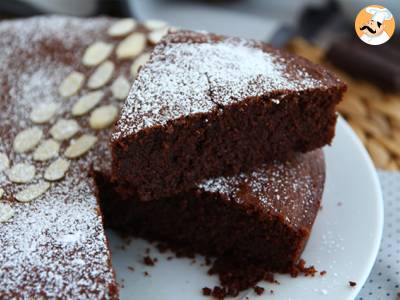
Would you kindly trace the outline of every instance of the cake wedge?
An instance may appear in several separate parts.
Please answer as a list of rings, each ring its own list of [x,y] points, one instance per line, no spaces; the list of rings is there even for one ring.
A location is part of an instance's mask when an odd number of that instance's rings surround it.
[[[112,136],[112,179],[121,194],[145,201],[171,196],[189,189],[202,180],[220,176],[229,176],[252,169],[274,159],[285,159],[295,152],[306,152],[330,143],[333,137],[336,120],[335,106],[341,99],[346,85],[327,70],[304,59],[273,48],[264,43],[236,38],[230,38],[202,32],[180,31],[168,35],[156,46],[148,62],[140,71],[132,87]]]

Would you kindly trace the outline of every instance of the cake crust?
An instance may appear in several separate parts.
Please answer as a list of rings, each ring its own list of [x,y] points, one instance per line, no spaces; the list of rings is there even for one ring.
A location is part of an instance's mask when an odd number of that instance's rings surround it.
[[[206,178],[228,176],[249,170],[272,159],[284,159],[297,151],[306,152],[330,143],[333,136],[336,119],[335,105],[340,101],[346,85],[328,71],[305,60],[259,42],[198,32],[181,31],[167,35],[155,49],[149,61],[141,70],[132,88],[113,133],[111,145],[113,154],[113,182],[119,186],[120,194],[147,201],[173,195],[185,191]]]

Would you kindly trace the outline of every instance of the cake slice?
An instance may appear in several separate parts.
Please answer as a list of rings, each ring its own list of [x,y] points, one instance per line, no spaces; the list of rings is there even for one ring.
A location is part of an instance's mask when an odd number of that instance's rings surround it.
[[[127,96],[132,78],[131,67],[139,65],[152,47],[147,43],[148,29],[132,20],[116,20],[105,18],[83,19],[54,16],[0,22],[0,219],[0,299],[118,299],[118,293],[99,206],[95,195],[96,189],[94,181],[89,175],[90,167],[109,169],[111,157],[108,145],[111,134],[110,127],[117,116],[123,98]],[[126,40],[128,35],[135,36],[135,45]]]
[[[334,133],[336,118],[335,106],[341,99],[346,86],[335,76],[326,70],[304,59],[273,48],[261,42],[226,37],[200,32],[181,31],[167,35],[161,43],[155,47],[149,62],[143,67],[132,87],[112,136],[113,169],[112,180],[117,185],[121,195],[128,195],[141,200],[151,200],[172,195],[184,191],[207,178],[232,175],[249,170],[273,159],[284,159],[294,152],[306,152],[330,143]]]
[[[123,233],[161,242],[181,254],[190,255],[197,253],[217,258],[211,270],[218,274],[227,294],[234,295],[239,291],[254,285],[269,272],[293,272],[308,239],[321,202],[325,177],[325,167],[322,150],[316,150],[305,154],[298,154],[283,163],[275,161],[249,172],[227,177],[220,177],[203,181],[194,189],[170,198],[144,202],[136,199],[121,200],[106,173],[97,172],[96,179],[107,225]]]

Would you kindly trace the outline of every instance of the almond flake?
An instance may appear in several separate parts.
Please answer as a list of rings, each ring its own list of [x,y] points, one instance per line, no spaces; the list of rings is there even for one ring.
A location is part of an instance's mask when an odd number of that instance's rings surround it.
[[[15,197],[18,201],[23,202],[29,202],[40,196],[46,192],[49,189],[50,185],[48,182],[43,181],[36,184],[33,184],[28,186],[23,190],[22,190],[15,195]]]
[[[19,153],[23,153],[32,150],[40,141],[42,137],[43,133],[41,129],[37,127],[33,127],[24,130],[17,134],[17,135],[14,140],[13,145],[15,152]]]
[[[128,18],[127,19],[123,19],[114,23],[108,30],[108,34],[111,36],[115,37],[124,36],[131,32],[136,28],[137,24],[137,23],[134,19]]]
[[[46,103],[48,104],[43,104],[32,110],[30,117],[33,122],[38,124],[42,124],[47,122],[51,120],[59,106],[60,105],[58,105],[54,103]]]
[[[100,91],[94,91],[80,97],[74,105],[72,109],[72,115],[75,116],[81,116],[87,113],[88,112],[98,104],[104,95],[104,92]]]
[[[111,61],[107,61],[103,63],[93,72],[88,81],[88,87],[92,89],[96,89],[103,86],[104,85],[110,80],[113,74],[115,66],[114,65]]]
[[[114,97],[119,100],[125,100],[129,93],[130,88],[130,84],[128,80],[125,77],[121,76],[115,80],[111,86],[111,90]]]
[[[4,189],[2,188],[0,188],[0,199],[3,197],[4,193]]]
[[[69,97],[72,96],[77,93],[82,86],[85,79],[85,77],[82,73],[74,71],[66,77],[61,84],[59,88],[59,92],[61,96],[65,97]]]
[[[0,153],[0,172],[9,168],[9,160],[6,154],[2,153]]]
[[[168,33],[168,28],[164,28],[162,29],[154,30],[148,34],[148,39],[153,45],[159,43],[164,36]]]
[[[3,223],[8,221],[13,217],[15,212],[13,208],[7,203],[3,202],[0,202],[0,223]]]
[[[145,22],[144,25],[147,29],[151,31],[161,29],[167,26],[167,23],[163,21],[159,20],[149,20]]]
[[[89,46],[86,50],[84,54],[83,59],[82,61],[85,66],[95,66],[99,64],[108,58],[111,54],[114,46],[111,44],[100,41],[98,41]]]
[[[65,156],[69,158],[76,158],[83,155],[84,154],[90,150],[97,140],[95,136],[87,134],[85,134],[75,140],[72,140],[69,146],[66,150],[65,152]]]
[[[50,134],[51,134],[53,138],[59,141],[67,140],[73,136],[78,132],[80,128],[78,124],[75,120],[59,119],[56,124],[54,124],[50,130]]]
[[[68,170],[71,162],[62,158],[58,158],[58,159],[51,163],[47,169],[46,170],[44,176],[45,179],[49,181],[55,181],[60,179],[64,177],[65,174]]]
[[[39,161],[45,161],[58,156],[60,145],[58,142],[52,139],[48,139],[48,140],[43,141],[34,152],[33,155],[33,159]]]
[[[141,33],[137,32],[132,34],[127,37],[122,41],[121,41],[116,50],[116,54],[119,59],[123,59],[132,58],[140,54],[145,49],[146,45],[146,37],[144,33]]]
[[[103,129],[108,127],[113,124],[116,119],[118,115],[118,108],[112,105],[106,105],[98,108],[93,111],[91,115],[89,120],[90,126],[94,129]]]
[[[136,77],[140,67],[144,65],[149,59],[150,57],[150,53],[146,52],[147,53],[144,53],[137,58],[132,65],[130,71],[133,78],[135,78]]]
[[[15,183],[25,183],[29,182],[34,178],[36,171],[34,166],[30,164],[26,163],[20,163],[16,164],[7,172],[9,180]]]

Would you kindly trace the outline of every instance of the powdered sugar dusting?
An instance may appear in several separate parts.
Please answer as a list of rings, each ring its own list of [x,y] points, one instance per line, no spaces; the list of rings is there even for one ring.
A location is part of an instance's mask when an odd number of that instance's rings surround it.
[[[165,125],[168,121],[193,114],[206,112],[215,109],[243,100],[248,97],[266,95],[272,92],[290,90],[298,91],[313,88],[321,85],[321,81],[311,76],[305,69],[300,66],[295,70],[288,72],[288,59],[280,56],[276,51],[263,51],[262,44],[248,40],[228,38],[216,41],[211,35],[187,32],[178,32],[169,34],[155,49],[150,60],[142,69],[131,90],[122,112],[118,126],[112,137],[116,139],[139,131],[144,128],[157,125]]]
[[[230,177],[220,177],[202,182],[199,187],[206,191],[228,195],[229,200],[241,203],[247,199],[257,199],[255,205],[259,205],[264,210],[269,213],[285,216],[285,222],[290,225],[297,228],[312,224],[313,220],[310,216],[314,216],[319,206],[314,204],[320,201],[318,194],[322,191],[325,173],[323,155],[321,149],[304,154],[300,154],[292,160],[283,163],[276,161],[269,166],[260,168],[250,173],[242,173],[238,175]]]
[[[43,298],[92,299],[108,299],[113,296],[111,288],[114,283],[114,276],[110,264],[110,256],[96,199],[94,183],[87,173],[94,162],[94,168],[103,168],[111,160],[103,158],[110,155],[107,144],[110,136],[109,129],[94,133],[90,128],[85,118],[76,119],[81,127],[79,134],[96,134],[100,144],[83,157],[72,161],[70,167],[62,180],[51,183],[50,189],[29,203],[20,203],[14,199],[15,195],[31,184],[36,184],[44,181],[43,176],[46,169],[57,157],[44,162],[33,160],[32,152],[17,153],[13,150],[12,143],[16,135],[23,130],[32,126],[30,115],[33,108],[51,103],[58,105],[56,116],[47,123],[36,125],[44,131],[42,140],[50,138],[50,129],[60,118],[73,119],[71,114],[72,106],[81,95],[89,92],[85,87],[75,96],[68,98],[61,98],[58,90],[63,79],[73,71],[82,72],[87,77],[93,71],[88,67],[82,66],[82,56],[86,48],[95,41],[115,42],[105,33],[113,21],[103,18],[81,20],[77,18],[61,17],[38,17],[19,21],[4,21],[0,23],[0,85],[2,89],[0,96],[0,152],[8,156],[11,166],[21,162],[35,165],[36,175],[29,184],[14,184],[6,177],[6,170],[0,171],[0,186],[5,192],[2,200],[9,204],[14,211],[14,217],[0,226],[0,293],[2,297],[32,299]],[[127,76],[129,72],[130,62],[116,62],[116,74]],[[102,100],[102,104],[111,104],[111,90],[107,87],[103,87],[106,97]],[[59,153],[64,153],[70,141],[62,141]]]

